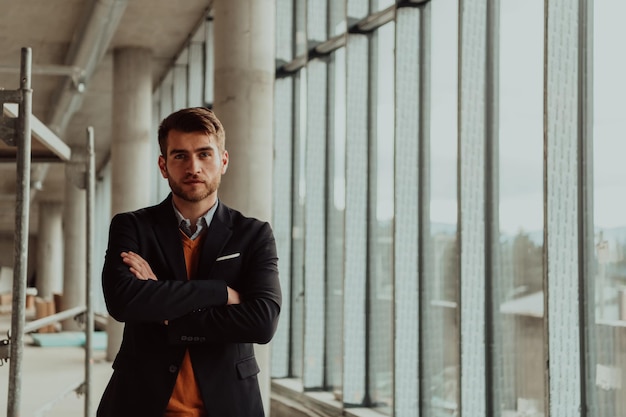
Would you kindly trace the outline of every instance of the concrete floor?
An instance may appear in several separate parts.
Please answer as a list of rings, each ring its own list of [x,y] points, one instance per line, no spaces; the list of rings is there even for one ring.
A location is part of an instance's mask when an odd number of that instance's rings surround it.
[[[43,347],[35,346],[32,342],[32,337],[27,335],[25,339],[24,358],[22,365],[22,373],[20,417],[55,417],[84,416],[85,401],[83,396],[78,396],[74,391],[75,387],[84,381],[84,350],[79,347]],[[95,350],[92,377],[92,412],[94,416],[102,393],[112,372],[111,363],[104,360],[105,356],[105,350]],[[7,411],[9,370],[9,363],[5,363],[0,369],[0,415],[6,415]],[[11,318],[10,313],[3,312],[0,316],[0,340],[5,339],[10,325]],[[27,322],[32,316],[31,312],[27,311]]]

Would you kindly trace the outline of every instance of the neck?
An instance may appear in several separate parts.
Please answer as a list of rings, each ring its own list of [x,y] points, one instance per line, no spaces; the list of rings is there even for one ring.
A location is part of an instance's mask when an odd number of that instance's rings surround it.
[[[197,202],[192,202],[182,199],[176,195],[172,195],[174,205],[183,216],[185,218],[189,219],[192,226],[195,226],[198,219],[209,211],[213,207],[217,200],[217,195],[214,195]]]

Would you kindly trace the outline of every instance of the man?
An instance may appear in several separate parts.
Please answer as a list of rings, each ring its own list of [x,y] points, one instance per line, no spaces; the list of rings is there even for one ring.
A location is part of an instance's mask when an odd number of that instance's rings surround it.
[[[271,228],[267,223],[247,217],[218,201],[217,193],[222,175],[226,172],[229,160],[223,127],[212,111],[205,108],[190,108],[175,112],[162,121],[158,134],[161,155],[158,162],[162,176],[168,180],[172,193],[159,205],[116,215],[111,222],[108,247],[102,276],[104,295],[109,313],[117,320],[125,323],[123,342],[113,365],[114,371],[99,406],[98,417],[251,417],[264,415],[260,392],[256,375],[259,371],[252,343],[268,343],[276,331],[281,301],[275,243]]]

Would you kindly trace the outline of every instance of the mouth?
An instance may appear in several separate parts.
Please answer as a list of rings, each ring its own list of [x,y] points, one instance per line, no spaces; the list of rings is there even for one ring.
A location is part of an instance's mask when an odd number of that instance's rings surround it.
[[[203,180],[199,178],[189,178],[185,180],[182,182],[185,184],[204,184],[204,180]]]

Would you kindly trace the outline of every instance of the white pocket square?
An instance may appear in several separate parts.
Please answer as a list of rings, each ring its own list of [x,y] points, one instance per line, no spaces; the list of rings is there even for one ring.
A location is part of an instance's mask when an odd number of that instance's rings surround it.
[[[217,258],[216,261],[221,261],[236,258],[240,256],[240,253],[232,253],[234,254],[226,255],[222,256]]]

